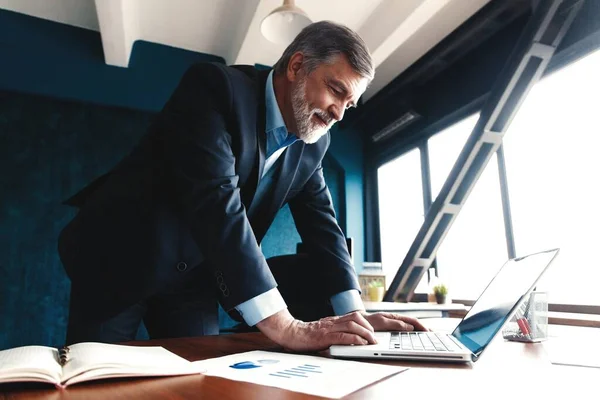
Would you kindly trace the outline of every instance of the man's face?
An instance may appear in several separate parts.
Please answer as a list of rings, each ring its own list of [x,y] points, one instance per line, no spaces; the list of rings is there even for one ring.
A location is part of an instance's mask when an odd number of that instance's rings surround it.
[[[368,81],[353,70],[347,61],[346,57],[340,56],[331,64],[321,64],[308,75],[305,70],[300,71],[297,79],[292,89],[292,109],[297,129],[296,136],[306,143],[314,143],[328,131],[334,123],[342,119],[347,108],[356,106],[359,98],[366,89]]]

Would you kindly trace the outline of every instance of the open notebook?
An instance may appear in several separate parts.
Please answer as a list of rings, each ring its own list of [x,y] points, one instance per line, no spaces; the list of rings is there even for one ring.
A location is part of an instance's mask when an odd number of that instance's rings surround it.
[[[59,349],[42,346],[26,346],[0,351],[0,383],[13,382],[42,382],[54,384],[59,387],[64,387],[81,382],[100,379],[130,377],[162,376],[185,375],[206,372],[199,365],[191,362],[161,347],[140,347],[88,342],[83,342]]]

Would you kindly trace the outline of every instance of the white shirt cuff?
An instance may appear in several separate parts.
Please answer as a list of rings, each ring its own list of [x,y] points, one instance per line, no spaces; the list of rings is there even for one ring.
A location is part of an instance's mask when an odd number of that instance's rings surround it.
[[[274,288],[242,303],[235,307],[242,317],[248,326],[253,326],[272,315],[288,307],[277,288]]]
[[[336,315],[341,315],[358,310],[363,311],[365,310],[364,305],[361,298],[358,290],[353,289],[345,291],[336,294],[332,296],[330,300],[334,311]]]

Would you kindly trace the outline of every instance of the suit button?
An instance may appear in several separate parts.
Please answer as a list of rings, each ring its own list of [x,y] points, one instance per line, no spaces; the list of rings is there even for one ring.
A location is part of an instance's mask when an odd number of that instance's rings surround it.
[[[188,266],[185,262],[179,262],[176,267],[179,272],[183,272],[187,270]]]

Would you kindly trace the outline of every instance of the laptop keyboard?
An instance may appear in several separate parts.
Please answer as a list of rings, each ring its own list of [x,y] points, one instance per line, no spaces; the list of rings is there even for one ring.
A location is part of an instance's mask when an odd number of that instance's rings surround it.
[[[390,349],[412,350],[423,351],[433,351],[450,352],[459,351],[460,347],[446,334],[430,332],[394,332],[391,334]]]

